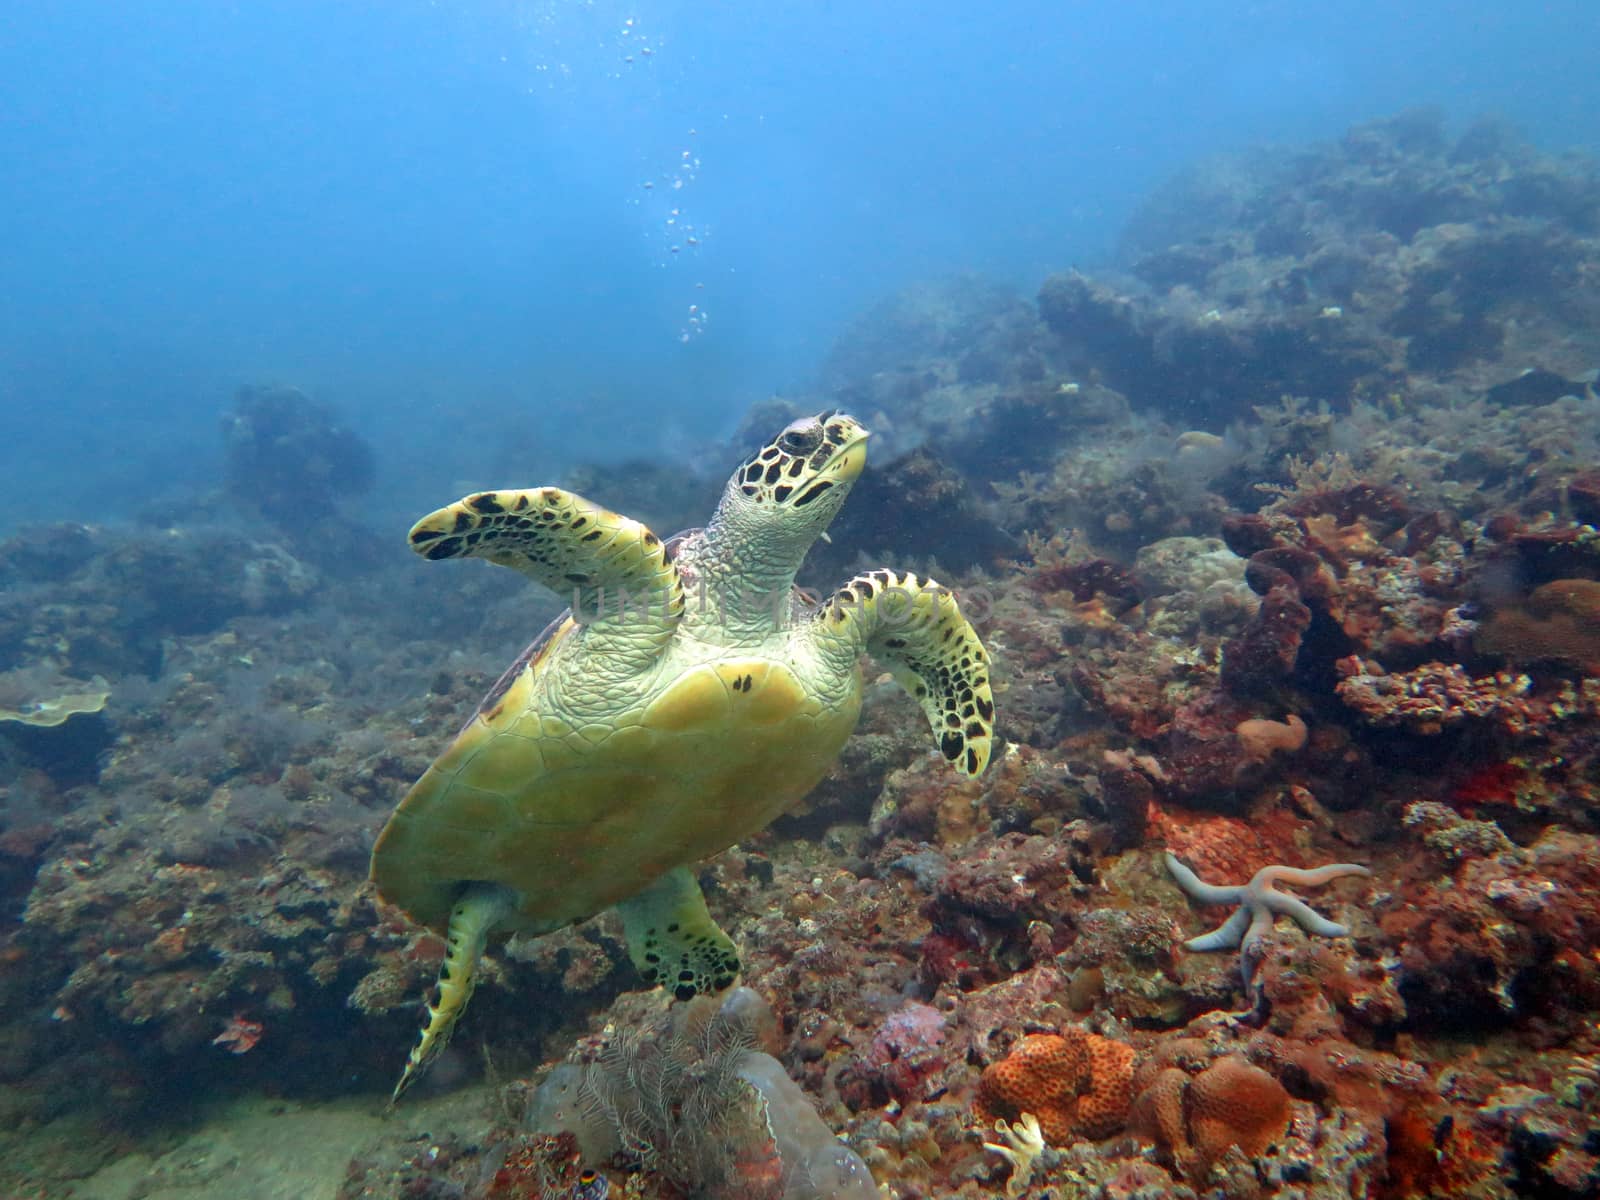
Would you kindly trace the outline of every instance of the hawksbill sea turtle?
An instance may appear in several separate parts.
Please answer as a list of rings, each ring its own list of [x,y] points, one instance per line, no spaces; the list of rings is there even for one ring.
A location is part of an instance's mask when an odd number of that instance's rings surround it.
[[[645,978],[684,999],[732,986],[740,969],[735,944],[712,919],[689,867],[762,829],[815,787],[857,724],[862,692],[861,655],[869,652],[922,704],[942,755],[962,774],[978,776],[990,760],[994,713],[986,650],[950,592],[933,581],[887,570],[863,572],[819,605],[795,589],[794,578],[807,551],[836,515],[865,464],[867,431],[848,415],[831,411],[793,422],[734,472],[708,525],[664,542],[643,525],[556,487],[479,492],[426,516],[409,531],[410,546],[428,560],[482,557],[574,598],[573,608],[547,628],[504,674],[454,740],[403,798],[375,843],[370,874],[380,896],[446,938],[447,949],[424,1029],[393,1093],[396,1101],[443,1047],[469,999],[480,958],[489,942],[553,931],[616,907],[631,959]]]

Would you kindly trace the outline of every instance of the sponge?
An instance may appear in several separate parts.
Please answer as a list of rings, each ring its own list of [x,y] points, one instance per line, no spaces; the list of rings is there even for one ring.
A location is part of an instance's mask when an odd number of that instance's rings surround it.
[[[737,1075],[755,1089],[765,1103],[767,1120],[785,1172],[784,1200],[878,1200],[879,1193],[865,1162],[829,1130],[799,1086],[788,1077],[779,1061],[761,1051],[745,1051],[737,1068]]]

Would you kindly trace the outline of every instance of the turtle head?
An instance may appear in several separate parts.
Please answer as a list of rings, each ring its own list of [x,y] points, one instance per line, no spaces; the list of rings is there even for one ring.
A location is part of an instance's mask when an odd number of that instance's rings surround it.
[[[724,509],[741,524],[752,529],[768,527],[808,546],[832,521],[865,465],[867,430],[851,416],[831,410],[793,421],[738,469],[730,480],[724,495]]]
[[[822,535],[841,507],[865,463],[867,430],[850,416],[832,410],[793,421],[739,467],[728,482],[716,515],[707,531],[714,544],[720,544],[729,562],[736,562],[745,585],[787,594],[793,578],[811,545]]]
[[[867,430],[849,416],[832,410],[791,423],[738,468],[727,484],[715,514],[689,554],[690,562],[678,559],[680,573],[687,569],[699,589],[717,594],[717,602],[699,608],[714,615],[722,637],[766,636],[787,618],[795,576],[810,549],[836,515],[865,465]]]

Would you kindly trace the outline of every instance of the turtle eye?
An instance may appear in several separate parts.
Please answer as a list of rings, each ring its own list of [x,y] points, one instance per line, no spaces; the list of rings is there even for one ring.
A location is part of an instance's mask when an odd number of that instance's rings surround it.
[[[817,446],[819,439],[819,433],[814,430],[803,431],[795,430],[789,430],[782,434],[778,441],[779,447],[788,452],[798,454],[807,454]]]

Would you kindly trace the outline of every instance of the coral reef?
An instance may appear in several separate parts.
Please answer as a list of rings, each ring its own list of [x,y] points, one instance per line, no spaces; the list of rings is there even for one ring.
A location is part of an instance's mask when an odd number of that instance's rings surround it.
[[[1337,143],[1203,164],[1167,184],[1133,219],[1123,245],[1127,276],[1110,282],[1072,273],[1046,281],[1040,296],[1041,317],[1081,357],[1136,403],[1175,411],[1201,402],[1214,420],[1227,421],[1287,394],[1335,401],[1405,389],[1408,372],[1458,372],[1518,354],[1552,372],[1586,370],[1600,354],[1585,334],[1555,337],[1549,321],[1522,328],[1523,314],[1555,301],[1570,313],[1594,311],[1587,264],[1595,261],[1594,170],[1543,159],[1503,129],[1485,122],[1451,140],[1438,113],[1417,111],[1358,127]],[[1525,403],[1555,397],[1525,387]]]
[[[222,424],[228,488],[238,498],[257,507],[270,522],[288,528],[307,521],[319,521],[346,498],[369,491],[375,480],[375,454],[365,439],[338,421],[331,407],[290,386],[256,386],[241,388]]]
[[[709,907],[739,943],[748,993],[721,1015],[641,991],[610,917],[492,953],[468,1020],[409,1126],[396,1123],[352,1158],[340,1195],[461,1197],[895,1194],[908,1200],[1010,1195],[1542,1200],[1597,1194],[1600,1063],[1600,528],[1600,177],[1591,164],[1545,156],[1491,123],[1450,136],[1429,116],[1403,114],[1329,143],[1200,166],[1154,195],[1130,226],[1118,264],[1045,282],[1036,301],[965,278],[911,289],[864,315],[828,361],[818,393],[754,405],[751,429],[788,412],[847,407],[875,431],[867,497],[810,566],[819,580],[848,572],[861,554],[933,563],[978,619],[994,661],[999,748],[985,777],[953,782],[926,745],[921,713],[870,667],[858,736],[795,812],[699,869]],[[372,833],[458,721],[559,604],[476,575],[445,581],[364,547],[344,515],[307,538],[303,505],[331,513],[373,470],[362,443],[299,393],[267,390],[240,399],[223,494],[259,500],[245,526],[196,525],[197,504],[127,528],[63,523],[20,529],[0,544],[0,709],[28,717],[81,692],[104,704],[53,727],[0,719],[0,1192],[59,1197],[110,1148],[150,1143],[200,1099],[267,1092],[292,1104],[385,1090],[443,949],[363,890]],[[565,481],[664,527],[705,513],[707,480],[669,469],[570,467]],[[1194,953],[1192,900],[1240,906],[1201,946],[1239,945],[1240,957]],[[1370,870],[1300,904],[1284,888]]]
[[[345,504],[371,489],[376,477],[376,456],[369,442],[338,419],[332,407],[295,388],[283,386],[241,387],[222,423],[225,463],[224,493],[243,510],[255,512],[302,557],[334,572],[373,561],[382,554],[373,535],[353,518]]]

